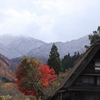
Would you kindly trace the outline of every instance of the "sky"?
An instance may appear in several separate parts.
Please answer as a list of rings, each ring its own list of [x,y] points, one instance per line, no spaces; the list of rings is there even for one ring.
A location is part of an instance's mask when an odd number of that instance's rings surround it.
[[[100,27],[100,0],[0,0],[0,35],[11,34],[9,35],[18,36],[32,36],[33,38],[41,40],[49,43],[50,42],[62,42],[71,41],[71,40],[80,38],[89,34],[98,29],[97,28],[99,25]]]

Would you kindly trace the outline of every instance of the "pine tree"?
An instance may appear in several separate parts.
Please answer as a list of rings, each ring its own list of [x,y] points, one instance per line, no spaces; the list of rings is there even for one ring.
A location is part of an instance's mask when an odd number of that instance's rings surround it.
[[[60,59],[60,54],[58,53],[58,49],[56,45],[54,44],[53,43],[50,53],[49,58],[47,62],[47,64],[51,67],[49,68],[53,68],[55,70],[56,74],[59,74],[59,72],[62,72],[63,68],[62,70],[62,65]]]

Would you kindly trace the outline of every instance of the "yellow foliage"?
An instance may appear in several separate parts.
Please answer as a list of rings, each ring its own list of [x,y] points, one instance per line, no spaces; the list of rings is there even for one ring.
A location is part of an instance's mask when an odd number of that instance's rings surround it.
[[[3,100],[10,100],[11,98],[11,96],[7,95],[5,96],[0,96],[2,99]]]
[[[2,100],[30,100],[30,98],[28,97],[24,97],[20,98],[19,96],[13,96],[8,95],[4,96],[0,96],[1,99],[2,97]]]
[[[11,89],[14,88],[15,88],[15,84],[10,82],[11,83],[6,83],[2,84],[2,88],[6,89],[7,88]]]
[[[8,67],[4,62],[0,60],[0,64],[3,65],[4,68],[8,68]]]
[[[1,96],[0,97],[2,97],[2,100],[24,100],[30,100],[30,97],[26,96],[25,96],[20,92],[15,84],[10,82],[11,83],[5,83],[1,84],[0,89],[0,95],[3,95]],[[9,98],[9,99],[8,98],[8,93],[10,97]]]

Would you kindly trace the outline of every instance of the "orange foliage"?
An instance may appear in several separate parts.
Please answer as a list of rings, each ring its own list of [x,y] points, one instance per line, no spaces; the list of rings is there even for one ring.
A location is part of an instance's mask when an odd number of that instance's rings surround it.
[[[13,78],[14,80],[14,75],[12,71],[11,71],[7,65],[8,64],[6,64],[2,61],[0,59],[0,75],[12,80]]]
[[[13,83],[4,83],[3,85],[2,83],[2,88],[14,88],[15,86],[15,84]]]

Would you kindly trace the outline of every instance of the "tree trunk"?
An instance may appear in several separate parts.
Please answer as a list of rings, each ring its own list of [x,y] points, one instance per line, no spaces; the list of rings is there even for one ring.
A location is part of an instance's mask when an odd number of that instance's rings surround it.
[[[38,100],[34,95],[34,98],[33,96],[34,100]]]

